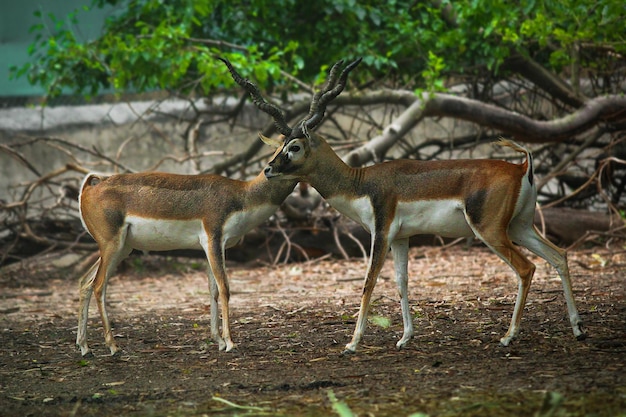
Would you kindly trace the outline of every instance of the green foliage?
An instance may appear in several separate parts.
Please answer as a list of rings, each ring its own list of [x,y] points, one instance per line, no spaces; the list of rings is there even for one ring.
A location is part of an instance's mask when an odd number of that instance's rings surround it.
[[[444,81],[442,77],[443,72],[446,66],[443,58],[438,56],[431,51],[428,54],[429,58],[426,67],[421,74],[426,85],[426,91],[430,93],[445,91]],[[424,91],[422,88],[416,90],[417,95],[421,96]]]
[[[368,318],[370,322],[376,326],[383,328],[389,328],[391,324],[391,320],[387,317],[377,315],[373,315]]]
[[[34,59],[24,67],[11,69],[14,77],[27,76],[31,83],[44,86],[52,96],[68,90],[85,95],[94,95],[107,88],[116,91],[140,91],[163,89],[210,94],[220,88],[232,86],[232,81],[221,63],[213,58],[216,53],[228,57],[244,76],[252,77],[264,87],[284,82],[281,69],[307,82],[318,83],[324,79],[327,66],[339,59],[363,56],[363,65],[350,79],[354,82],[383,77],[392,82],[429,91],[444,90],[443,80],[451,76],[476,78],[502,76],[502,64],[512,55],[530,56],[556,73],[572,63],[597,72],[612,65],[626,49],[623,27],[624,13],[623,0],[525,0],[521,2],[468,0],[435,2],[355,0],[228,0],[94,0],[91,6],[74,12],[64,19],[35,13],[41,22],[31,28],[37,38],[28,51]],[[114,5],[117,12],[108,18],[101,37],[93,40],[80,39],[73,27],[82,14],[105,5]],[[585,54],[571,53],[582,49]]]
[[[612,50],[622,54],[626,51],[625,34],[623,27],[623,23],[626,13],[623,2],[611,0],[603,0],[596,2],[584,2],[573,0],[546,0],[537,3],[534,13],[521,23],[519,30],[520,40],[526,42],[535,41],[542,49],[548,53],[550,66],[558,72],[565,66],[570,65],[576,61],[578,55],[577,50],[588,47],[591,52],[600,49]],[[599,63],[588,62],[583,64],[595,69]],[[597,59],[604,55],[590,54],[591,59]]]
[[[332,390],[329,390],[327,393],[329,399],[331,403],[332,409],[341,417],[354,417],[355,415],[346,403],[337,399],[336,396]]]

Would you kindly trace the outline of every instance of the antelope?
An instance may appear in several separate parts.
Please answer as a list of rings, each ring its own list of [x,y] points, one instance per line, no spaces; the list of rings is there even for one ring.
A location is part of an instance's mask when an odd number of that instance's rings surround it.
[[[279,149],[263,172],[270,181],[290,179],[306,182],[316,189],[329,204],[341,213],[361,224],[372,235],[370,253],[357,322],[351,341],[347,344],[343,353],[354,353],[364,333],[371,296],[388,251],[392,251],[397,287],[400,295],[404,332],[396,347],[403,348],[414,334],[408,299],[408,259],[409,237],[419,234],[432,234],[452,238],[475,236],[510,266],[518,276],[518,290],[509,329],[499,342],[506,347],[517,335],[535,267],[517,246],[523,246],[544,259],[556,269],[561,279],[571,327],[577,339],[583,339],[582,323],[575,305],[565,251],[559,248],[541,236],[533,223],[537,194],[531,152],[511,141],[502,140],[498,143],[524,155],[524,161],[519,164],[494,159],[430,161],[394,160],[360,168],[350,167],[337,155],[323,137],[313,132],[311,120],[305,120],[294,128],[285,125],[282,130],[286,132],[284,140],[263,138],[265,142]],[[361,60],[355,60],[343,70],[338,85],[343,89],[349,73]],[[259,103],[258,91],[247,84],[241,84]],[[330,80],[342,64],[340,60],[331,70]],[[330,93],[326,91],[318,93],[323,96]],[[285,118],[278,117],[276,124]]]
[[[87,324],[90,299],[94,292],[103,327],[105,342],[113,356],[120,352],[114,340],[106,308],[106,296],[107,282],[118,264],[135,249],[143,251],[162,251],[178,249],[202,249],[209,263],[208,274],[210,296],[211,336],[218,344],[219,350],[231,351],[235,346],[231,338],[229,320],[229,288],[224,259],[225,250],[238,242],[244,234],[269,218],[292,192],[298,181],[290,178],[269,181],[263,171],[250,181],[236,180],[217,175],[184,175],[156,172],[107,175],[92,173],[86,175],[80,187],[79,206],[81,223],[98,244],[100,257],[79,280],[79,316],[76,343],[83,356],[94,356],[87,344]],[[314,126],[321,122],[326,105],[335,96],[319,95],[313,98],[308,118],[310,125]],[[221,306],[222,336],[218,330],[218,299]],[[260,110],[274,112],[274,107],[258,102]],[[227,60],[219,58],[231,69],[231,65]],[[286,133],[279,124],[279,132]]]

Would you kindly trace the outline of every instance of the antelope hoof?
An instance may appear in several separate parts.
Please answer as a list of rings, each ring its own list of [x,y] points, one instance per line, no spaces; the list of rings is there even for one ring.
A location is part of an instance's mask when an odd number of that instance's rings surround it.
[[[82,358],[87,359],[95,358],[94,357],[94,355],[92,351],[90,350],[85,351],[87,352],[81,353]]]
[[[357,352],[356,351],[348,348],[346,348],[341,352],[341,356],[348,356],[353,355]]]
[[[500,339],[500,346],[505,347],[509,346],[510,343],[512,339],[512,337],[504,337]]]
[[[225,348],[224,350],[225,352],[229,352],[235,349],[236,345],[231,341],[227,341],[225,344]]]
[[[406,345],[409,341],[412,338],[410,337],[406,338],[403,338],[396,343],[396,349],[399,350],[400,350],[406,347]]]
[[[575,334],[576,339],[580,341],[585,340],[587,336],[584,331],[583,328],[582,322],[579,321],[573,328],[574,336]]]

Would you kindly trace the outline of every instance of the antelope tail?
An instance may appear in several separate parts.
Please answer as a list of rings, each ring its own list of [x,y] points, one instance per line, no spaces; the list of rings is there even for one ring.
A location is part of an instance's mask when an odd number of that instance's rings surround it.
[[[526,161],[524,162],[527,166],[526,169],[526,173],[529,182],[532,187],[534,184],[534,171],[533,160],[532,155],[528,149],[510,140],[502,138],[495,143],[501,146],[508,147],[520,153],[524,153],[526,157]]]

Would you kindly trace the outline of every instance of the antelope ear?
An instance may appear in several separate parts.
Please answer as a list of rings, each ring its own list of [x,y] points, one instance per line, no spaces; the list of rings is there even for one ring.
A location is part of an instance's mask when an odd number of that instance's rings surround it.
[[[319,135],[314,132],[310,132],[309,134],[308,141],[311,147],[313,148],[317,148],[324,139]]]
[[[271,146],[275,148],[278,148],[283,145],[283,141],[284,137],[282,134],[281,137],[276,139],[268,137],[265,136],[260,133],[259,132],[259,136],[262,141],[266,144]]]

